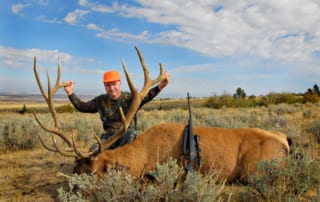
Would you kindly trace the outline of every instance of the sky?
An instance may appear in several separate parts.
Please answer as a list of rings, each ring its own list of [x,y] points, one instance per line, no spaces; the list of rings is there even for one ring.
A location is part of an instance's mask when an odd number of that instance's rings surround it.
[[[143,82],[143,73],[134,46],[139,48],[149,69],[151,78],[158,77],[160,62],[170,75],[170,84],[160,93],[159,98],[185,98],[187,93],[195,97],[206,97],[216,95],[235,93],[237,88],[242,88],[247,95],[262,95],[270,93],[284,92],[301,93],[305,92],[315,84],[319,85],[320,71],[320,0],[160,0],[110,0],[106,1],[90,0],[2,0],[0,7],[0,92],[21,93],[40,93],[33,72],[33,58],[37,57],[37,63],[42,82],[46,85],[46,71],[50,76],[51,80],[55,82],[58,58],[61,62],[61,81],[71,80],[75,83],[74,92],[79,95],[83,94],[95,96],[106,92],[102,82],[103,73],[108,70],[118,70],[124,78],[120,59],[124,60],[136,88],[141,89]],[[124,79],[122,85],[123,90],[129,90]],[[58,93],[64,94],[62,88]]]

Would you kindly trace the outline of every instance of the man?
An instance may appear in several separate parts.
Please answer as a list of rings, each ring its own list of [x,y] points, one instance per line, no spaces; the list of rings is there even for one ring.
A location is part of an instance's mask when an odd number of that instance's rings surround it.
[[[119,110],[120,105],[126,115],[131,103],[132,96],[129,92],[125,92],[121,91],[121,83],[122,85],[120,74],[117,70],[112,70],[104,73],[103,80],[104,85],[107,93],[100,95],[96,97],[90,101],[86,102],[79,99],[73,91],[74,84],[71,80],[66,81],[64,89],[74,107],[80,112],[93,113],[99,112],[100,116],[105,132],[101,136],[101,141],[104,142],[113,135],[116,130],[120,127],[122,123],[121,116]],[[150,101],[156,96],[157,96],[162,89],[167,86],[170,80],[170,76],[169,73],[165,72],[166,78],[148,92],[148,94],[141,103],[140,108],[145,104]],[[126,133],[119,139],[115,143],[111,145],[109,149],[113,149],[120,146],[124,145],[130,142],[136,138],[136,133],[134,129],[133,123],[132,122]],[[93,146],[90,150],[94,150]]]

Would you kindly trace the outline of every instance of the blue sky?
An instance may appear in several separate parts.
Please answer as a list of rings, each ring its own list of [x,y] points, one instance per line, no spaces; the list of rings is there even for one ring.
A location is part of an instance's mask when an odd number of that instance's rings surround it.
[[[116,69],[122,72],[120,60],[123,58],[137,88],[142,87],[143,75],[134,47],[139,47],[149,68],[152,77],[157,77],[160,61],[171,76],[171,81],[167,88],[162,91],[160,97],[185,97],[188,91],[192,96],[203,97],[225,93],[233,94],[238,87],[243,88],[248,95],[259,95],[274,92],[304,92],[315,84],[319,85],[320,71],[320,2],[316,0],[236,0],[152,0],[120,1],[72,0],[68,1],[56,0],[2,0],[0,8],[0,92],[39,93],[33,74],[33,56],[37,57],[38,67],[44,82],[46,70],[55,79],[58,57],[60,58],[62,70],[62,80],[72,79],[76,84],[74,89],[77,94],[99,95],[105,92],[102,82],[102,75],[105,70]],[[127,84],[123,81],[123,89],[127,90]],[[62,89],[59,93],[64,93]]]

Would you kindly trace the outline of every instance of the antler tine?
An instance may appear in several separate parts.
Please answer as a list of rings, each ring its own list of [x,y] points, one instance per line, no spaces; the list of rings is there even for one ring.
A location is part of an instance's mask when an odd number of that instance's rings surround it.
[[[59,86],[60,87],[61,86],[60,79],[61,72],[60,65],[60,59],[58,56],[58,64],[57,73],[57,77],[55,86]],[[53,95],[55,92],[54,90]],[[59,89],[58,87],[57,90]],[[63,88],[63,85],[62,86]]]
[[[143,57],[139,49],[137,48],[139,47],[135,47],[135,49],[138,55],[141,65],[143,69],[144,75],[144,86],[146,86],[150,81],[149,71],[146,65]]]
[[[34,72],[38,86],[39,86],[41,94],[42,94],[46,101],[48,98],[48,96],[46,92],[45,92],[43,87],[38,73],[36,61],[36,57],[34,57]]]
[[[129,88],[132,94],[137,94],[138,92],[134,85],[128,72],[124,61],[121,57],[121,62],[126,78],[128,85]]]
[[[57,90],[58,91],[60,88],[64,87],[65,84],[61,83],[60,80],[61,70],[60,63],[60,59],[58,56],[58,64],[57,77],[56,81],[55,86],[52,90],[52,94],[55,94]]]
[[[140,96],[131,79],[130,75],[127,70],[126,66],[123,60],[122,61],[123,70],[124,70],[128,85],[133,96],[133,98],[130,107],[126,116],[125,116],[121,107],[119,108],[122,121],[125,126],[123,130],[125,131],[129,127],[130,123],[134,116],[134,115],[138,108],[136,107],[139,106],[144,96]],[[130,113],[128,112],[134,111],[134,113]]]
[[[164,79],[165,79],[165,76],[162,65],[163,64],[159,63],[159,71],[160,71],[159,75],[156,79],[152,80],[151,81],[151,86],[152,86],[160,82]]]
[[[58,151],[53,148],[47,145],[39,134],[38,133],[38,137],[43,147],[44,147],[48,150],[53,152],[57,152]]]
[[[52,115],[54,122],[55,127],[59,129],[60,129],[60,124],[58,120],[55,108],[53,102],[53,94],[54,94],[52,89],[51,86],[50,76],[49,75],[47,71],[47,78],[48,88],[47,101],[46,99],[49,109],[49,110]]]

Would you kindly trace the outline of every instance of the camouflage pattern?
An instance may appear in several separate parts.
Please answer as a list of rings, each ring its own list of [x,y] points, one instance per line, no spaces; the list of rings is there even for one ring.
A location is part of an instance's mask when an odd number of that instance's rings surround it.
[[[86,102],[78,98],[74,93],[68,97],[69,99],[76,109],[81,112],[90,113],[94,113],[99,112],[105,133],[103,136],[108,137],[112,136],[117,129],[121,126],[122,122],[120,113],[119,108],[121,106],[125,114],[126,114],[130,106],[132,99],[131,93],[127,92],[122,92],[121,97],[117,100],[112,100],[107,94],[103,94],[98,96],[91,100]],[[153,99],[157,95],[158,95],[160,91],[158,85],[149,91],[147,95],[142,102],[139,108],[140,108],[145,104]],[[134,130],[134,123],[132,122],[129,128]]]

